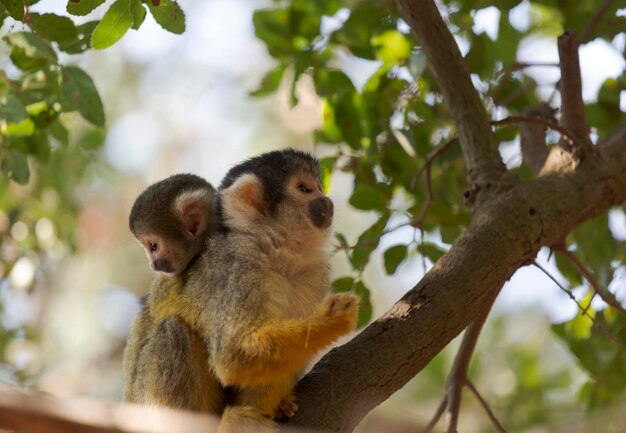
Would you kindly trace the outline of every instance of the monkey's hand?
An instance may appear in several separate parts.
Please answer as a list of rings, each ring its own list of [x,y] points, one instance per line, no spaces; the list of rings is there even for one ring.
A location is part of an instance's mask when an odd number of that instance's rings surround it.
[[[355,328],[357,315],[358,298],[351,294],[329,294],[319,308],[310,316],[300,319],[271,319],[255,329],[248,330],[235,342],[231,345],[227,353],[223,353],[216,357],[215,368],[216,374],[224,384],[246,386],[272,383],[285,377],[296,375],[318,351]]]
[[[293,417],[299,408],[295,401],[295,396],[292,394],[287,395],[279,404],[275,411],[274,415],[274,419],[289,418]]]
[[[357,317],[357,310],[359,299],[353,295],[346,292],[341,294],[331,294],[326,296],[322,305],[318,311],[322,320],[326,322],[326,326],[330,327],[340,336],[355,329]]]

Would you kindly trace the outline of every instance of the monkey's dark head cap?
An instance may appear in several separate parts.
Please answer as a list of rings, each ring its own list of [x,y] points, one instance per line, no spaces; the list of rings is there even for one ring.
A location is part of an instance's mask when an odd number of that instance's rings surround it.
[[[136,199],[129,216],[129,227],[132,233],[136,236],[146,231],[150,231],[151,227],[147,226],[148,222],[153,222],[160,220],[154,216],[167,216],[171,212],[171,208],[175,199],[182,193],[186,191],[193,191],[207,189],[213,190],[213,188],[205,179],[192,174],[184,173],[182,174],[176,174],[153,184],[146,188]]]
[[[306,174],[312,176],[319,181],[321,180],[320,168],[318,160],[308,152],[289,148],[285,149],[264,153],[241,163],[234,167],[227,173],[220,186],[220,190],[226,189],[230,186],[241,176],[247,173],[252,173],[259,177],[263,183],[264,189],[264,195],[270,211],[283,199],[283,189],[288,178],[298,174]]]

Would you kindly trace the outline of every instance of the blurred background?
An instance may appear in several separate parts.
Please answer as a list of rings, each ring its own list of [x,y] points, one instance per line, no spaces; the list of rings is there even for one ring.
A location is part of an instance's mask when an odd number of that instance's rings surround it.
[[[215,186],[231,166],[260,152],[289,147],[309,150],[319,156],[330,155],[332,148],[314,144],[313,131],[322,124],[322,105],[307,78],[297,82],[298,104],[290,106],[288,86],[261,98],[249,96],[275,64],[265,45],[255,37],[252,16],[254,9],[272,6],[272,2],[253,0],[180,0],[188,21],[184,35],[166,33],[149,15],[139,31],[129,33],[111,49],[61,57],[64,63],[76,62],[91,75],[104,103],[107,121],[107,135],[92,130],[77,116],[68,116],[72,139],[89,143],[54,159],[38,176],[47,181],[22,185],[6,181],[0,189],[0,381],[61,396],[86,396],[120,402],[123,382],[121,359],[129,327],[153,276],[143,252],[127,230],[127,216],[135,197],[150,183],[179,172],[190,172],[203,176]],[[578,396],[590,376],[551,330],[551,324],[567,321],[577,315],[577,307],[557,286],[535,268],[522,268],[504,288],[480,338],[470,374],[503,422],[514,431],[549,431],[555,423],[576,418],[585,407]],[[371,431],[409,431],[410,426],[424,424],[438,406],[457,346],[456,340],[408,385],[370,415],[363,427]],[[385,273],[382,254],[389,246],[413,239],[414,231],[407,227],[382,238],[362,276],[371,291],[374,319],[421,279],[433,261],[417,254],[404,261],[395,275]],[[603,81],[624,73],[624,32],[610,43],[600,40],[585,45],[580,51],[585,101],[595,101]],[[355,210],[349,203],[354,175],[337,170],[333,174],[329,193],[336,206],[335,228],[353,245],[360,233],[377,220],[376,212]],[[554,33],[522,39],[516,54],[518,62],[558,62]],[[470,395],[463,399],[463,432],[491,431],[489,422]],[[366,81],[376,67],[375,61],[359,61],[346,56],[338,61],[355,84]],[[493,6],[474,13],[474,29],[496,38],[500,11]],[[525,0],[509,12],[510,25],[522,29],[531,25],[536,10]],[[533,68],[527,72],[539,83],[538,92],[550,93],[559,77],[557,68]],[[623,210],[611,210],[608,220],[611,233],[617,241],[626,241],[626,220]],[[500,146],[509,168],[521,165],[519,139]],[[626,272],[621,265],[610,287],[619,299],[626,300]],[[332,264],[334,278],[350,274],[350,264],[343,254],[335,253]],[[65,2],[42,0],[32,10],[65,14]],[[9,60],[10,46],[0,41],[0,65],[9,75],[18,73]],[[563,280],[547,250],[541,252],[538,261]],[[444,250],[448,247],[436,230],[424,236]],[[12,31],[20,24],[6,19],[0,35]],[[340,12],[325,24],[331,27],[343,19]],[[587,288],[582,285],[573,292],[580,298],[586,296]],[[458,38],[463,53],[469,51],[469,41]],[[620,93],[620,110],[626,113],[626,96]],[[90,18],[99,18],[104,11],[97,9]],[[594,305],[601,310],[604,303],[594,299]]]

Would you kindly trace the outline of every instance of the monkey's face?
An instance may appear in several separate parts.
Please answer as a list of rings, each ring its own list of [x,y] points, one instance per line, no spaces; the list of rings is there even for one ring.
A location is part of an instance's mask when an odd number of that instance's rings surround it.
[[[327,197],[323,193],[322,187],[319,181],[313,176],[309,174],[298,174],[290,178],[286,185],[285,196],[285,200],[277,206],[277,217],[283,224],[300,226],[302,230],[315,232],[319,231],[324,232],[331,226],[334,212],[333,202]]]
[[[138,241],[145,251],[150,263],[151,269],[156,272],[163,272],[169,274],[178,275],[184,271],[195,253],[174,239],[156,234],[148,234],[140,237]]]
[[[275,234],[280,238],[302,245],[316,248],[326,243],[333,217],[333,202],[323,194],[320,182],[314,174],[303,171],[285,178],[281,186],[280,194],[269,194],[273,197],[278,197],[276,202],[268,204],[262,180],[254,174],[244,174],[221,193],[224,223],[230,230],[258,233]]]

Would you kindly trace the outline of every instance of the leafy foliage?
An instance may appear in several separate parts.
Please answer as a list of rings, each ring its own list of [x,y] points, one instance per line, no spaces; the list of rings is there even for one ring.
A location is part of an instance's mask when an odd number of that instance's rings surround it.
[[[327,159],[334,168],[354,175],[354,187],[349,202],[356,209],[376,213],[379,218],[352,243],[342,235],[337,235],[338,247],[345,252],[355,275],[341,278],[333,283],[336,290],[354,290],[382,236],[390,235],[396,228],[408,226],[415,230],[414,243],[390,246],[383,254],[385,272],[392,275],[414,250],[435,263],[447,249],[438,242],[423,242],[423,235],[438,236],[444,244],[452,244],[469,223],[470,214],[462,199],[466,187],[466,170],[458,147],[452,146],[434,161],[427,160],[432,151],[455,135],[455,130],[437,84],[427,69],[417,41],[393,3],[368,0],[341,5],[335,2],[300,0],[286,0],[254,14],[256,36],[263,41],[277,65],[266,77],[253,95],[263,96],[277,89],[281,80],[288,80],[292,103],[296,105],[295,84],[304,75],[310,76],[321,102],[323,113],[322,123],[315,136],[317,143],[335,148],[335,155]],[[517,63],[517,49],[526,38],[542,35],[553,39],[565,30],[574,31],[588,40],[599,38],[609,42],[623,30],[624,19],[618,15],[615,1],[600,18],[599,24],[588,29],[590,19],[606,2],[595,0],[571,5],[566,2],[546,0],[496,2],[485,0],[455,1],[443,1],[446,16],[456,37],[467,45],[466,63],[494,120],[510,115],[518,115],[542,102],[538,84],[523,65]],[[566,323],[554,326],[554,331],[568,346],[592,379],[581,395],[594,407],[624,397],[622,386],[608,386],[604,378],[611,370],[611,383],[624,383],[626,369],[620,349],[595,327],[591,328],[586,317],[576,317]],[[568,240],[567,245],[591,271],[601,286],[608,287],[624,264],[624,258],[604,216],[579,228]],[[601,88],[596,101],[587,106],[588,121],[601,138],[626,121],[626,113],[620,110],[620,97],[626,88],[626,74],[608,79]],[[477,13],[488,8],[497,15],[497,37],[475,30]],[[557,255],[557,266],[573,287],[589,284],[570,262]],[[519,139],[517,128],[506,127],[496,130],[496,139],[502,144]],[[510,11],[518,6],[526,9],[530,20],[527,26],[513,25]],[[603,324],[611,310],[597,311],[590,307],[587,312]],[[622,332],[620,317],[605,325],[610,334]],[[524,165],[514,170],[523,180],[533,176]],[[371,73],[356,73],[350,62],[367,65]],[[408,209],[396,205],[398,197],[409,201]],[[430,181],[422,188],[426,169],[430,171]],[[432,189],[432,200],[428,199],[427,188]]]
[[[163,28],[174,33],[183,33],[185,26],[184,15],[176,1],[118,0],[111,4],[101,20],[89,21],[77,26],[71,17],[48,13],[31,12],[28,8],[36,2],[32,1],[3,0],[0,5],[0,16],[2,21],[9,19],[22,22],[26,30],[12,31],[2,37],[11,49],[10,58],[13,64],[20,72],[19,77],[0,72],[0,163],[2,175],[18,183],[25,184],[30,180],[30,167],[28,161],[35,163],[46,163],[53,152],[63,152],[68,142],[69,132],[65,113],[76,112],[93,127],[101,128],[105,126],[105,111],[96,86],[90,76],[79,67],[60,64],[59,53],[78,54],[90,48],[103,49],[114,44],[131,28],[137,30],[143,22],[148,10]],[[105,0],[68,0],[67,11],[71,15],[86,16],[103,4]]]
[[[0,5],[0,25],[4,24],[0,36],[10,51],[11,68],[0,70],[0,231],[3,235],[0,239],[0,313],[4,307],[8,278],[19,263],[29,263],[42,268],[54,258],[59,261],[76,248],[78,242],[76,229],[79,206],[76,194],[77,185],[88,180],[94,169],[102,171],[105,165],[98,162],[105,135],[105,109],[96,85],[87,72],[78,66],[66,63],[60,59],[74,60],[66,54],[80,54],[90,48],[104,48],[118,41],[129,28],[138,29],[149,10],[158,23],[167,30],[180,33],[184,30],[184,15],[175,1],[160,1],[120,0],[111,4],[101,20],[80,21],[71,16],[64,16],[53,13],[38,13],[30,9],[37,0],[1,0]],[[34,332],[26,325],[10,327],[3,321],[0,330],[0,361],[5,357],[4,348],[14,340],[32,339]],[[104,4],[104,0],[68,0],[67,11],[70,15],[85,16]],[[0,375],[19,381],[25,379],[19,368],[7,368],[7,364],[0,362]],[[40,275],[25,288],[33,298],[39,296],[45,285]]]

